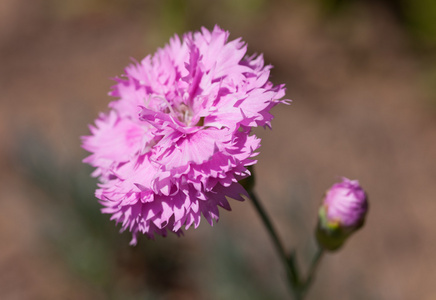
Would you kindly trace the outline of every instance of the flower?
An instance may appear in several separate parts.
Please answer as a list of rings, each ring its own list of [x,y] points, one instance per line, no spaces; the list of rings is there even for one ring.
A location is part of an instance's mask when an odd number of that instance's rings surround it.
[[[158,49],[156,53],[128,66],[122,78],[115,78],[116,83],[109,94],[117,99],[109,104],[110,111],[106,114],[101,113],[94,126],[90,126],[91,135],[82,137],[82,147],[92,154],[83,160],[96,168],[92,176],[99,177],[100,183],[95,195],[104,207],[101,212],[113,215],[110,219],[122,224],[121,231],[128,230],[132,232],[132,244],[136,244],[138,233],[142,233],[151,238],[156,234],[165,236],[169,230],[181,235],[183,226],[186,230],[193,224],[195,228],[200,224],[201,213],[211,225],[219,218],[218,206],[230,211],[227,197],[242,201],[246,192],[238,181],[251,175],[247,167],[256,163],[255,157],[260,146],[260,139],[251,133],[251,128],[259,126],[270,127],[273,116],[268,111],[279,103],[288,103],[288,100],[280,100],[285,94],[284,85],[275,86],[268,81],[271,67],[265,66],[262,55],[246,56],[246,45],[239,39],[228,41],[229,33],[216,26],[212,31],[202,28],[200,32],[187,32],[181,40],[176,34],[164,48]]]
[[[359,184],[358,180],[350,180],[346,178],[342,178],[342,182],[334,184],[327,192],[322,205],[319,211],[319,219],[317,231],[317,239],[319,244],[328,250],[335,250],[339,248],[351,234],[363,226],[368,209],[368,199],[366,194]]]

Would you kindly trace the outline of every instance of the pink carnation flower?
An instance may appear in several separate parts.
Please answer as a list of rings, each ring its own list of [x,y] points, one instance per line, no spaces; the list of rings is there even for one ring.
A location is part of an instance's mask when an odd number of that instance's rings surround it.
[[[246,191],[237,181],[251,175],[246,167],[256,163],[255,157],[261,140],[250,133],[252,127],[269,126],[273,117],[269,112],[272,107],[288,100],[280,100],[285,94],[284,85],[275,86],[268,81],[271,66],[265,66],[262,55],[246,56],[246,45],[239,39],[228,42],[229,33],[216,26],[211,32],[204,28],[200,32],[186,33],[181,41],[176,34],[164,48],[125,68],[125,73],[121,78],[117,78],[110,95],[118,99],[109,104],[111,110],[106,114],[100,114],[94,126],[90,126],[91,135],[83,137],[83,148],[92,153],[83,161],[97,168],[93,174],[101,180],[95,195],[104,207],[101,212],[113,215],[110,219],[122,224],[121,231],[130,230],[133,236],[131,244],[136,244],[138,232],[152,238],[157,234],[165,236],[168,230],[182,235],[182,228],[198,227],[202,214],[211,225],[219,218],[218,206],[230,211],[227,197],[242,201]]]

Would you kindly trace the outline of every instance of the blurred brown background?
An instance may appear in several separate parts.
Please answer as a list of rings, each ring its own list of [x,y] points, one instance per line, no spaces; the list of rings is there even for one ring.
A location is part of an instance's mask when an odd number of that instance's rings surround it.
[[[128,247],[129,233],[120,234],[108,217],[99,214],[99,206],[93,195],[96,182],[88,176],[92,170],[80,162],[88,154],[80,148],[79,136],[88,134],[87,124],[92,123],[99,111],[105,111],[110,100],[107,94],[112,83],[109,78],[121,74],[131,57],[139,60],[167,42],[171,35],[218,24],[231,32],[231,38],[242,37],[248,44],[248,53],[263,52],[267,63],[273,64],[272,81],[287,84],[287,97],[294,100],[293,105],[277,107],[274,112],[273,130],[255,130],[263,139],[257,170],[257,190],[288,248],[296,248],[301,266],[305,267],[315,248],[312,236],[318,206],[323,192],[341,176],[358,179],[370,195],[371,209],[365,228],[353,237],[339,253],[326,255],[308,299],[436,299],[436,240],[435,236],[436,188],[436,4],[430,0],[411,1],[279,0],[151,1],[129,0],[1,0],[0,10],[0,299],[284,299],[288,297],[283,270],[250,202],[232,203],[233,213],[222,212],[220,222],[212,228],[205,222],[196,230],[190,229],[182,239],[172,236],[151,241],[142,238],[137,247]]]

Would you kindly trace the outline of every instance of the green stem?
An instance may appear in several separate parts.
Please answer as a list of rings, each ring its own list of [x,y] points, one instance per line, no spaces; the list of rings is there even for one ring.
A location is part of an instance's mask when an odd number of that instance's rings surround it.
[[[296,300],[302,299],[300,289],[299,290],[300,282],[298,272],[293,254],[288,257],[285,251],[283,244],[279,238],[277,233],[266,212],[253,190],[249,190],[248,192],[251,199],[266,228],[272,240],[278,254],[284,266],[285,266],[290,286]]]
[[[318,247],[317,251],[313,259],[307,276],[305,280],[300,279],[299,272],[296,264],[295,253],[294,251],[288,256],[283,245],[270,219],[255,193],[251,188],[248,192],[251,199],[274,244],[276,250],[286,270],[289,286],[293,295],[295,300],[302,300],[307,292],[312,282],[318,266],[323,256],[324,252],[323,247]]]
[[[324,250],[323,248],[318,246],[317,251],[312,261],[307,278],[301,286],[301,292],[304,296],[308,290],[309,289],[314,278],[314,276],[321,260],[324,254]]]

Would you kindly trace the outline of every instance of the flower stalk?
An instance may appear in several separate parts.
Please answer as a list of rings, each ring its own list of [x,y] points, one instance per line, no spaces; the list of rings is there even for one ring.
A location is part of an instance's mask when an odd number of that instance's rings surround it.
[[[310,287],[317,269],[324,253],[322,248],[319,247],[312,261],[307,278],[302,279],[301,275],[296,263],[296,252],[287,253],[268,215],[259,200],[255,192],[250,188],[248,192],[252,202],[262,221],[270,237],[286,271],[288,280],[288,284],[295,300],[302,300]]]

